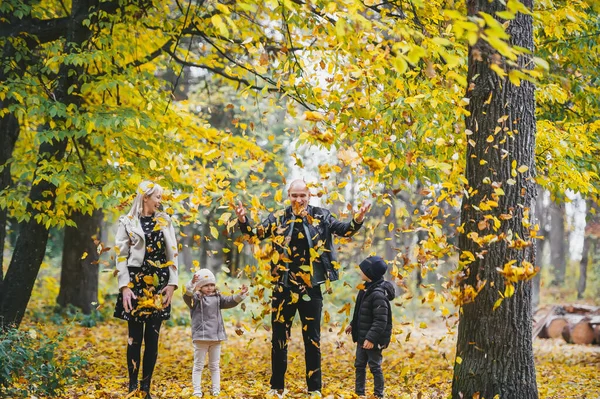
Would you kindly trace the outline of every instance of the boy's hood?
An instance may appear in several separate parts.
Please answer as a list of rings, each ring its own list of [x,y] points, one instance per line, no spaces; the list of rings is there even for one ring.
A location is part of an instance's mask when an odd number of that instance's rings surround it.
[[[395,289],[394,285],[390,282],[385,280],[381,280],[381,281],[374,282],[368,289],[369,293],[373,292],[376,289],[381,289],[387,298],[387,299],[391,301],[395,298]]]

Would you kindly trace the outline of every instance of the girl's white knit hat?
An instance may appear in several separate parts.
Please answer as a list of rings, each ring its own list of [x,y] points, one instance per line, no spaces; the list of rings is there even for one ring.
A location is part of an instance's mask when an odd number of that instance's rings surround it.
[[[213,273],[213,272],[208,269],[201,269],[196,272],[195,271],[195,275],[199,277],[198,281],[196,283],[196,287],[200,288],[206,285],[211,284],[216,284],[216,279]]]

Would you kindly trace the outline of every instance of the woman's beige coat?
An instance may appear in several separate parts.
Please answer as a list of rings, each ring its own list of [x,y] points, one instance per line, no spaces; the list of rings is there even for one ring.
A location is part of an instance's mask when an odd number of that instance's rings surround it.
[[[118,279],[119,289],[127,286],[130,281],[128,267],[141,267],[144,259],[146,246],[145,241],[145,236],[139,219],[128,217],[130,216],[120,216],[118,228],[116,235],[116,246],[115,250],[117,254],[116,266],[118,273]],[[169,216],[163,212],[156,213],[156,221],[164,235],[167,264],[170,269],[168,285],[178,286],[178,246],[173,225]]]

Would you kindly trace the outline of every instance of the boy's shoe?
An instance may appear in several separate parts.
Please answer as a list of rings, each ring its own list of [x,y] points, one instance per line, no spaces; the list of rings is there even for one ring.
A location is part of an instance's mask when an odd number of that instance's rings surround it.
[[[311,399],[315,399],[322,398],[322,395],[320,391],[309,391],[309,398]]]
[[[193,397],[199,398],[203,397],[203,393],[201,392],[194,392],[192,396]]]
[[[220,390],[217,390],[215,389],[211,391],[211,395],[214,396],[219,396],[220,394]]]
[[[280,399],[284,398],[287,391],[283,389],[278,389],[280,390],[274,389],[270,389],[272,390],[269,390],[266,397],[269,399]]]

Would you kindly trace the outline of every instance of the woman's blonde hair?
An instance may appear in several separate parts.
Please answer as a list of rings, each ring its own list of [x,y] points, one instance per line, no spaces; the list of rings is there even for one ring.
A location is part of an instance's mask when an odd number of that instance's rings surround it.
[[[135,219],[139,218],[142,213],[143,209],[143,200],[144,196],[150,196],[157,192],[162,194],[164,190],[163,187],[158,184],[151,181],[142,181],[138,186],[137,190],[137,194],[133,202],[130,210],[127,215],[131,218]]]

